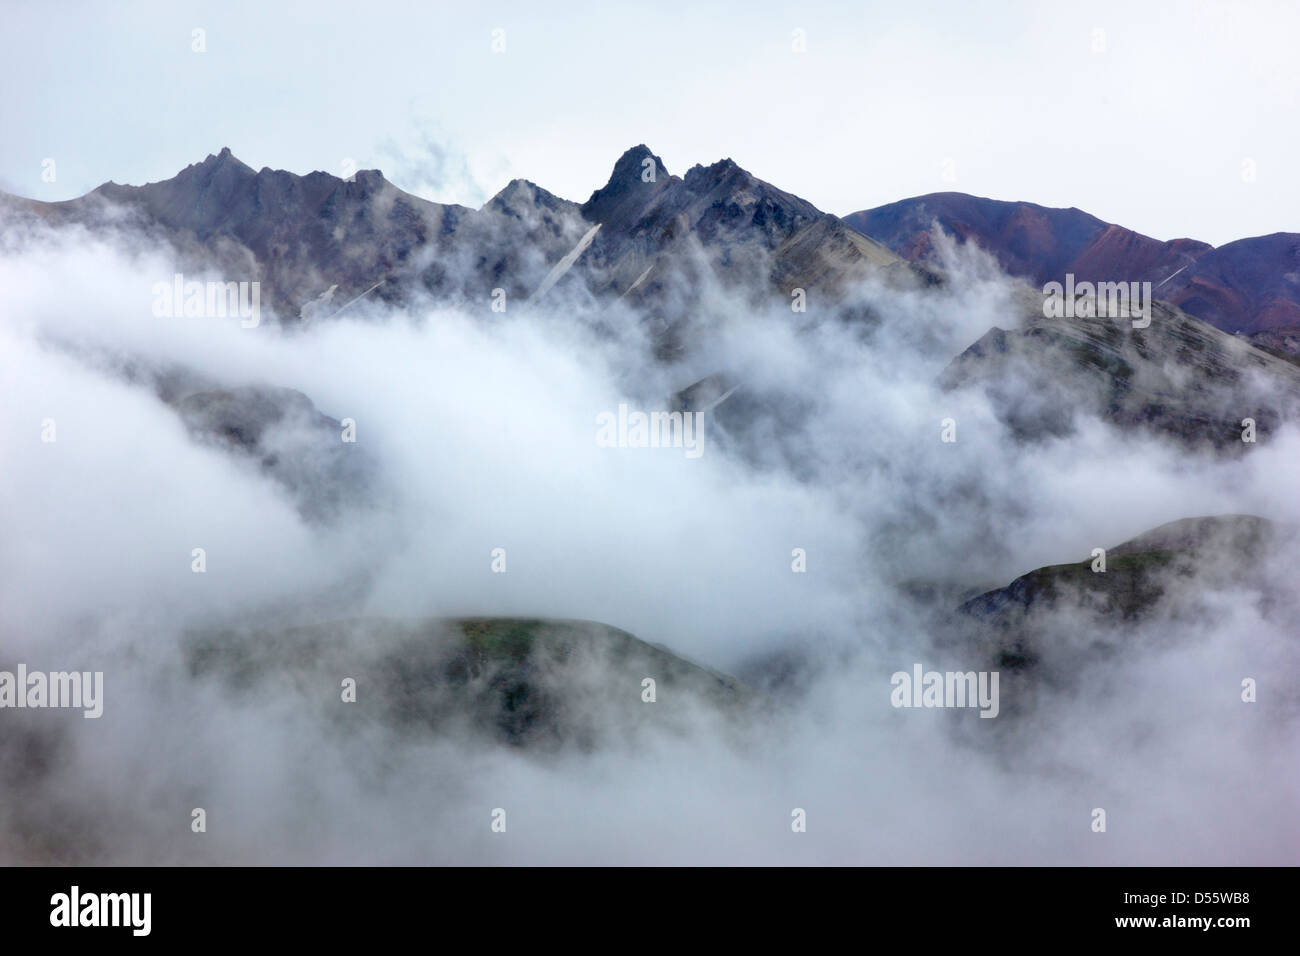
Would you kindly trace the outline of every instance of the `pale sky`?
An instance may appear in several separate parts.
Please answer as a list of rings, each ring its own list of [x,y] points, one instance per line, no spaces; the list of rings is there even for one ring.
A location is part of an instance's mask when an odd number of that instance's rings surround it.
[[[40,199],[70,199],[107,180],[136,184],[163,179],[227,145],[250,166],[344,173],[349,160],[427,198],[479,205],[517,175],[579,202],[603,184],[624,149],[645,141],[675,174],[729,156],[756,175],[839,215],[919,194],[946,190],[1081,209],[1161,239],[1189,236],[1218,244],[1246,236],[1300,229],[1299,3],[1291,2],[992,2],[933,0],[880,3],[657,2],[639,4],[382,2],[61,4],[0,0],[0,188]],[[194,29],[203,29],[206,53],[192,50]],[[54,159],[55,182],[41,179],[45,159]],[[505,52],[492,52],[495,29],[504,30]],[[806,52],[794,52],[794,30],[804,30]]]

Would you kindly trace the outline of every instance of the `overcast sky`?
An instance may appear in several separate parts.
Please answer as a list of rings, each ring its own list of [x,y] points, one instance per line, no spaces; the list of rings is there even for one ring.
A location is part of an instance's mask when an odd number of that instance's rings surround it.
[[[427,198],[477,206],[517,175],[579,202],[603,184],[621,151],[645,141],[675,174],[729,155],[758,176],[840,215],[918,194],[947,190],[1082,209],[1161,239],[1190,236],[1217,244],[1246,236],[1300,229],[1300,178],[1297,173],[1300,4],[1191,2],[993,3],[941,0],[876,3],[491,3],[385,2],[60,4],[4,1],[0,34],[0,188],[40,199],[70,199],[107,180],[137,184],[162,179],[226,145],[252,167],[345,172],[349,160]],[[55,182],[41,179],[45,159],[54,159]],[[504,30],[505,52],[492,52],[495,29]],[[194,52],[194,29],[204,29],[205,52]],[[795,52],[795,30],[804,30],[806,53]]]

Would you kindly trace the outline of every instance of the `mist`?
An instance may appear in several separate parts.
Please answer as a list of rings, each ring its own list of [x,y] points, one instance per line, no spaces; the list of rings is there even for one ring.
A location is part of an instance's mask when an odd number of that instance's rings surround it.
[[[1011,435],[981,392],[936,384],[948,362],[992,327],[1014,328],[1022,289],[973,247],[943,245],[944,284],[920,289],[867,280],[850,293],[881,319],[865,328],[812,301],[805,315],[712,282],[695,301],[683,358],[659,362],[636,311],[620,302],[597,306],[569,282],[496,314],[488,302],[363,301],[326,321],[156,318],[149,290],[176,272],[170,253],[129,233],[66,231],[8,235],[0,264],[0,436],[7,468],[0,490],[0,668],[104,671],[104,716],[54,710],[0,713],[0,861],[115,864],[1285,864],[1300,858],[1300,743],[1294,537],[1283,533],[1267,560],[1240,579],[1173,574],[1157,613],[1122,626],[1066,603],[1036,624],[1070,659],[1069,680],[1005,680],[1001,715],[891,707],[890,674],[913,667],[981,671],[987,663],[952,618],[959,602],[1045,565],[1075,562],[1179,517],[1250,513],[1289,529],[1299,521],[1300,435],[1289,427],[1240,458],[1201,457],[1172,442],[1086,418],[1070,436],[1029,444]],[[194,634],[352,619],[511,616],[600,621],[751,685],[762,701],[736,721],[696,701],[663,698],[653,705],[676,715],[584,748],[537,753],[493,744],[453,725],[414,735],[377,720],[336,720],[339,683],[381,651],[353,635],[320,660],[274,666],[248,687],[193,668]],[[354,453],[371,479],[323,518],[305,517],[292,493],[253,462],[196,439],[156,387],[168,374],[226,389],[268,385],[301,391],[329,419],[355,422]],[[674,393],[717,373],[760,411],[743,430],[725,419],[725,402],[703,414],[703,452],[597,445],[597,416],[619,409],[668,410]],[[315,439],[285,429],[269,440],[291,450]],[[392,687],[360,681],[357,695],[380,699]],[[1258,681],[1258,703],[1242,703],[1241,679]],[[494,808],[508,812],[506,833],[489,829]],[[1094,807],[1107,810],[1107,832],[1090,829]],[[806,810],[807,833],[791,832],[793,809]],[[207,832],[191,832],[194,807],[206,810]],[[941,441],[942,420],[956,421],[957,441]],[[1184,597],[1205,613],[1175,613]]]

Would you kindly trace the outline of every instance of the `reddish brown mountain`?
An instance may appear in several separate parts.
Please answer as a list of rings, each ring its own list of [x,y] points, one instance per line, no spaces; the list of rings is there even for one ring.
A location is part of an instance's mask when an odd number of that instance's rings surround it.
[[[938,193],[908,199],[845,216],[848,225],[915,262],[933,256],[932,223],[962,241],[972,241],[993,255],[1008,273],[1040,285],[1072,273],[1078,281],[1150,281],[1155,288],[1155,295],[1226,331],[1249,333],[1271,328],[1300,324],[1300,234],[1284,233],[1239,240],[1219,248],[1193,239],[1158,240],[1101,220],[1075,208],[1055,209],[1022,202],[1005,202],[956,193]]]
[[[1190,268],[1158,292],[1188,312],[1229,332],[1252,333],[1300,325],[1300,233],[1277,233],[1269,235],[1238,240],[1207,252]]]

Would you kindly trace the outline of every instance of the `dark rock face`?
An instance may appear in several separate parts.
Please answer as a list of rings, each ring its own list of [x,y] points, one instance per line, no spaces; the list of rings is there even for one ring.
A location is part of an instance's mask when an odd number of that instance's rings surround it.
[[[320,413],[306,396],[295,390],[265,386],[194,392],[174,402],[175,409],[195,440],[229,450],[238,456],[256,463],[260,470],[290,492],[301,515],[311,521],[323,521],[337,516],[342,509],[367,503],[373,484],[373,464],[358,444],[343,441],[343,423]]]
[[[661,252],[690,232],[704,246],[756,244],[770,252],[805,225],[827,216],[809,203],[753,177],[729,158],[707,167],[696,165],[682,178],[669,175],[659,158],[642,145],[627,151],[615,165],[609,182],[581,207],[584,217],[603,226],[601,248],[609,262],[635,250],[641,253]],[[653,169],[655,181],[644,181]]]
[[[1103,221],[1077,209],[1054,209],[1021,202],[1004,202],[955,193],[939,193],[909,199],[849,215],[843,221],[913,262],[927,261],[932,255],[931,223],[938,223],[945,231],[963,241],[972,241],[993,255],[1006,272],[1040,286],[1073,273],[1077,281],[1149,281],[1160,298],[1225,331],[1247,333],[1300,323],[1300,234],[1284,233],[1242,239],[1217,248],[1193,239],[1157,240]]]
[[[668,174],[658,157],[641,145],[621,156],[607,185],[594,193],[582,209],[584,217],[602,226],[585,260],[588,286],[596,296],[616,297],[644,313],[655,331],[658,356],[670,360],[689,350],[698,303],[715,282],[756,308],[790,307],[792,290],[799,289],[824,314],[856,315],[844,298],[853,284],[873,277],[896,283],[918,284],[917,271],[880,244],[860,235],[807,202],[752,176],[730,159],[690,169],[682,179]],[[654,182],[644,181],[652,169]]]
[[[320,171],[304,176],[264,168],[256,173],[225,149],[165,181],[138,187],[107,184],[76,200],[51,205],[8,197],[0,208],[10,220],[21,217],[57,224],[82,223],[95,230],[129,229],[175,249],[178,270],[219,275],[223,280],[260,281],[263,301],[286,323],[327,316],[360,295],[372,295],[396,303],[421,290],[445,300],[477,299],[486,306],[491,289],[504,284],[509,292],[530,293],[552,263],[576,243],[585,227],[577,206],[520,179],[512,182],[479,211],[425,201],[396,188],[377,170],[360,170],[348,181]],[[313,308],[327,292],[327,302]]]
[[[137,211],[163,230],[195,269],[204,261],[232,278],[262,282],[264,298],[283,319],[296,319],[302,306],[333,285],[345,301],[373,285],[410,273],[416,264],[412,257],[418,249],[443,244],[470,210],[426,202],[395,188],[377,170],[360,170],[349,181],[318,171],[305,176],[267,169],[255,172],[226,150],[184,170],[172,179],[140,187],[106,184],[77,202],[98,201]]]
[[[616,163],[606,186],[595,191],[581,209],[582,215],[589,221],[602,224],[611,232],[628,232],[643,216],[645,211],[660,193],[679,180],[668,173],[661,160],[643,144],[627,150]]]
[[[284,630],[196,635],[187,652],[193,676],[219,680],[235,693],[256,693],[265,683],[289,681],[324,711],[327,721],[355,726],[373,723],[389,733],[417,737],[491,740],[499,744],[550,753],[569,748],[583,750],[629,738],[645,727],[685,732],[701,714],[736,720],[757,701],[752,692],[730,677],[709,671],[612,627],[597,622],[506,618],[466,618],[401,621],[382,619],[343,621]],[[345,675],[358,681],[356,705],[340,705],[340,678]],[[656,703],[643,701],[646,678],[653,679]]]
[[[847,261],[878,266],[898,264],[899,258],[872,241],[863,242],[836,219],[808,203],[752,176],[730,159],[690,169],[683,178],[668,175],[657,156],[641,145],[625,153],[616,165],[610,181],[582,207],[584,216],[603,227],[592,253],[604,268],[632,282],[651,264],[662,271],[665,259],[686,255],[682,247],[689,240],[703,248],[721,277],[762,285],[774,282],[786,292],[802,269],[810,273],[828,270]],[[654,166],[656,182],[642,182],[646,162]],[[823,261],[820,271],[808,264],[820,255]],[[826,248],[831,241],[843,248]]]
[[[1252,447],[1242,440],[1244,418],[1255,419],[1258,441],[1266,441],[1282,421],[1300,410],[1300,368],[1166,305],[1155,303],[1149,328],[1135,330],[1129,320],[1108,318],[1048,318],[1030,313],[1022,327],[1011,331],[993,328],[951,363],[940,380],[946,388],[979,386],[991,397],[1001,417],[1022,440],[1036,440],[1070,434],[1080,413],[1095,415],[1121,427],[1142,429],[1190,446],[1205,446],[1225,452],[1242,452]]]

